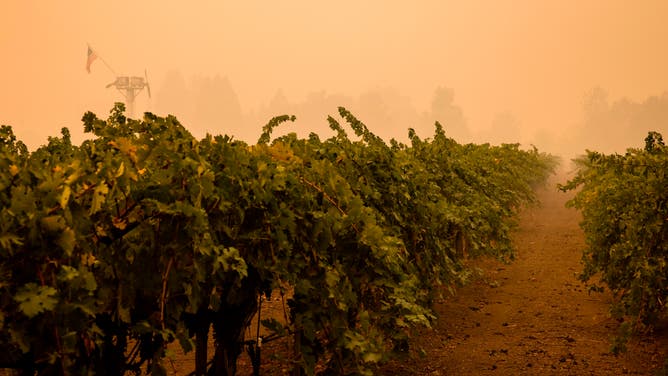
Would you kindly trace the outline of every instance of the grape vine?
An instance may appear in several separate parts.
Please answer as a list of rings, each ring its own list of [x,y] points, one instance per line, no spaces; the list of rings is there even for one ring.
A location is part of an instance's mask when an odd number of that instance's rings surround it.
[[[623,155],[606,155],[591,151],[576,161],[578,169],[575,177],[562,186],[563,190],[577,190],[576,196],[567,204],[582,211],[584,219],[581,225],[585,233],[587,246],[583,254],[584,270],[580,278],[587,282],[595,276],[614,293],[616,299],[611,308],[611,316],[623,322],[613,346],[614,351],[623,350],[630,335],[639,331],[649,330],[665,312],[668,296],[668,264],[666,257],[668,250],[668,189],[668,152],[661,135],[655,132],[649,132],[643,149],[630,149]],[[603,287],[594,282],[590,289],[600,291]]]
[[[147,112],[141,120],[125,118],[123,104],[117,104],[105,121],[88,112],[82,120],[90,139],[74,146],[67,129],[32,153],[13,135],[10,126],[0,129],[0,329],[0,366],[23,369],[26,373],[119,375],[144,371],[164,375],[171,342],[196,355],[195,374],[233,375],[243,347],[243,335],[258,307],[260,297],[288,288],[294,293],[289,300],[290,320],[285,325],[269,320],[264,323],[278,333],[291,334],[294,351],[291,362],[296,374],[312,374],[319,364],[335,373],[365,373],[406,345],[412,326],[429,324],[434,317],[430,305],[438,286],[455,287],[470,275],[464,260],[481,254],[512,259],[510,232],[516,211],[534,200],[533,187],[546,179],[557,163],[553,157],[514,145],[461,145],[448,138],[438,123],[433,139],[421,139],[410,130],[411,145],[382,141],[343,107],[338,113],[355,135],[349,138],[344,125],[329,117],[335,136],[324,140],[314,134],[303,140],[292,133],[272,140],[272,130],[295,117],[283,116],[270,120],[255,146],[221,135],[196,139],[173,116],[159,117]],[[208,355],[207,340],[212,326],[215,344],[214,353]]]

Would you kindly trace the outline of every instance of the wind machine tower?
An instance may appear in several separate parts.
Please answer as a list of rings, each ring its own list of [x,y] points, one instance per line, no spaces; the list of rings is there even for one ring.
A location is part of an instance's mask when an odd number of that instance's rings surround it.
[[[151,92],[146,69],[145,69],[143,77],[139,76],[132,76],[118,75],[112,67],[88,44],[88,55],[86,67],[87,70],[90,74],[90,67],[93,61],[100,59],[104,64],[114,75],[116,77],[114,81],[106,85],[106,88],[114,87],[125,97],[126,111],[127,116],[131,118],[134,117],[134,103],[136,98],[144,88],[146,88],[149,99],[151,98]]]
[[[125,97],[126,109],[129,118],[134,116],[134,102],[137,95],[146,87],[148,96],[151,99],[151,93],[146,71],[145,69],[145,77],[135,76],[117,76],[114,81],[106,85],[106,88],[114,87]]]

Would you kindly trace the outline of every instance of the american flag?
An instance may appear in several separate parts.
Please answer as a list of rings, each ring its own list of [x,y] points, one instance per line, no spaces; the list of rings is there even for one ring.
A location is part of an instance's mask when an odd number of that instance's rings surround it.
[[[91,72],[90,67],[91,65],[97,57],[97,55],[93,49],[89,46],[88,45],[87,58],[86,69],[89,74]]]

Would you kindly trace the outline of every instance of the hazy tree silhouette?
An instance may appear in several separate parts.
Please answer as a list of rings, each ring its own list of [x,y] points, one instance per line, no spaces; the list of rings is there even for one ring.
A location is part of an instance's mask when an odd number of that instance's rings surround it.
[[[521,142],[521,135],[520,122],[515,115],[509,112],[503,112],[496,115],[492,122],[491,127],[486,130],[479,133],[476,138],[475,142],[485,142],[493,144],[512,143],[516,143]]]
[[[191,93],[181,72],[177,70],[172,70],[167,72],[156,94],[156,113],[165,115],[168,114],[173,114],[183,121],[192,120],[192,106]]]
[[[595,88],[587,94],[583,103],[583,122],[576,128],[574,144],[575,152],[583,153],[585,149],[596,150],[609,153],[614,152],[623,153],[629,147],[642,147],[642,141],[649,130],[665,134],[668,133],[668,91],[658,96],[651,96],[640,103],[627,98],[622,98],[613,102],[609,101],[607,92],[600,88]]]
[[[173,114],[198,137],[202,137],[207,133],[232,135],[238,138],[245,138],[243,133],[247,131],[246,126],[246,118],[243,114],[239,99],[231,84],[227,78],[202,76],[192,77],[189,83],[177,69],[167,73],[157,93],[156,113],[162,115]]]
[[[468,127],[467,121],[463,114],[463,110],[458,106],[454,104],[454,90],[446,87],[438,87],[435,91],[432,99],[430,111],[424,115],[423,123],[427,122],[433,125],[435,121],[439,121],[444,127],[446,135],[460,142],[471,142],[471,132]]]

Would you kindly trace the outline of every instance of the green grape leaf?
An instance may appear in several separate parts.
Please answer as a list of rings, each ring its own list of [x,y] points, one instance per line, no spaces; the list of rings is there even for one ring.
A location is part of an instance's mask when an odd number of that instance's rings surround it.
[[[56,242],[65,252],[68,257],[71,256],[75,246],[75,233],[71,228],[67,227],[62,232]]]
[[[70,281],[78,277],[79,277],[79,273],[77,269],[73,267],[66,265],[62,265],[61,267],[61,271],[59,274],[59,278],[62,280],[66,281]]]
[[[25,333],[19,330],[9,329],[9,333],[11,340],[14,344],[18,345],[19,348],[24,354],[30,352],[30,345]]]
[[[54,297],[57,295],[57,290],[50,286],[39,286],[33,283],[26,284],[22,289],[21,288],[14,298],[19,304],[19,309],[27,316],[31,318],[43,312],[53,310],[58,302],[58,299]]]
[[[44,217],[41,220],[41,224],[44,230],[50,233],[53,233],[65,228],[65,224],[63,222],[63,217],[59,215],[54,215],[50,216]]]
[[[22,239],[19,236],[12,234],[5,233],[5,234],[0,235],[0,247],[7,250],[11,250],[13,246],[21,246],[23,243]]]
[[[83,287],[88,291],[92,292],[96,290],[97,290],[98,284],[97,286],[97,281],[95,279],[95,275],[89,271],[84,271],[81,273],[81,277],[83,281]]]

